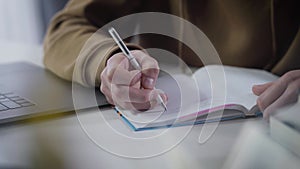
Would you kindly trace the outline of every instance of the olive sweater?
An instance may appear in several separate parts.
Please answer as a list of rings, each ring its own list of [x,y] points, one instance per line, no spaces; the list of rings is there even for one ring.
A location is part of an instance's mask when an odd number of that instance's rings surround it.
[[[192,23],[202,30],[212,43],[217,51],[223,64],[229,65],[264,69],[279,75],[293,69],[300,69],[300,13],[298,9],[299,3],[295,0],[193,0],[87,0],[71,0],[62,11],[59,12],[53,19],[49,27],[44,44],[44,62],[47,68],[59,76],[65,79],[74,81],[86,86],[100,85],[100,74],[105,67],[107,59],[118,50],[110,37],[105,33],[97,33],[95,40],[83,47],[89,38],[100,28],[104,25],[113,20],[126,15],[141,12],[160,12],[172,14],[183,18]],[[139,35],[139,42],[132,43],[131,39],[127,39],[128,45],[132,48],[160,48],[171,51],[182,57],[185,62],[193,66],[203,66],[202,62],[189,48],[173,39],[156,35]],[[184,33],[184,27],[181,32]]]

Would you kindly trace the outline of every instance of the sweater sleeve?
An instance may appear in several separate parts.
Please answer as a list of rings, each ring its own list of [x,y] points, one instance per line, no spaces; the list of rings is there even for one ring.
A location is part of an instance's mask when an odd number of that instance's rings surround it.
[[[46,67],[55,74],[64,79],[68,80],[72,80],[80,84],[91,87],[100,84],[100,74],[105,67],[106,62],[109,57],[118,50],[118,49],[112,39],[105,34],[96,31],[100,28],[92,24],[91,24],[85,15],[85,11],[88,5],[94,1],[90,0],[71,0],[62,11],[59,12],[53,19],[48,29],[44,43],[44,63]],[[132,44],[127,44],[132,48],[141,48]]]

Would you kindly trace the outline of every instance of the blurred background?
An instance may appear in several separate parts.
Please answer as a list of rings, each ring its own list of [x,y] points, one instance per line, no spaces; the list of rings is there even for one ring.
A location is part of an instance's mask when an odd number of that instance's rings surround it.
[[[48,24],[55,13],[64,7],[67,1],[68,0],[0,0],[0,41],[5,42],[21,43],[37,45],[35,44],[42,44]]]

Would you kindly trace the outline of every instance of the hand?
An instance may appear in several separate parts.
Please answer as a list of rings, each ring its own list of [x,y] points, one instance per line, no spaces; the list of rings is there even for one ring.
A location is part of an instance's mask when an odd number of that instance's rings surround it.
[[[294,103],[298,101],[300,85],[300,70],[296,70],[288,72],[278,79],[276,81],[267,83],[260,85],[254,85],[252,89],[254,94],[258,96],[257,103],[258,106],[263,113],[264,118],[268,119],[271,113],[272,113],[278,108],[288,104]]]
[[[154,107],[157,103],[156,99],[159,93],[166,103],[167,97],[165,94],[161,93],[157,90],[153,90],[159,73],[159,67],[157,61],[145,53],[139,50],[135,50],[131,51],[133,56],[135,57],[142,67],[142,71],[136,70],[133,69],[125,55],[121,53],[118,53],[114,55],[108,60],[105,68],[101,74],[101,84],[100,88],[101,92],[105,95],[109,103],[116,105],[122,108],[133,110],[146,110]]]

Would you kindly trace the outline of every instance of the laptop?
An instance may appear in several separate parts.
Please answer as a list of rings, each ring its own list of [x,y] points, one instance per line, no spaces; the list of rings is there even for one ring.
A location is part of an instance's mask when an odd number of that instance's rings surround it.
[[[85,109],[100,106],[109,106],[109,104],[98,88],[87,88],[77,84],[72,86],[72,82],[67,81],[62,79],[45,69],[36,65],[24,62],[18,62],[14,63],[0,65],[0,124],[36,117],[47,115],[51,115],[59,113],[71,112],[78,109]],[[72,94],[72,87],[76,94],[76,100],[78,106],[74,106]]]

